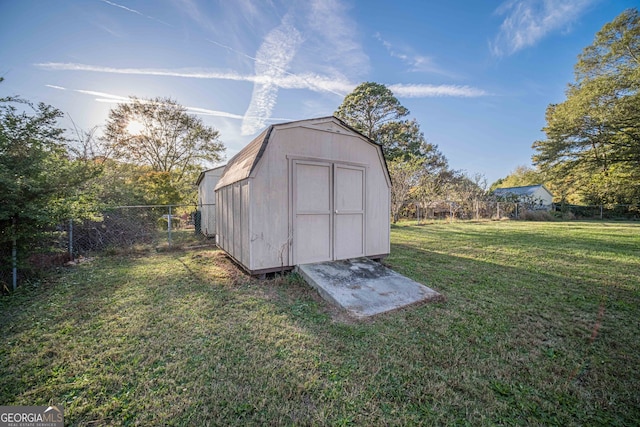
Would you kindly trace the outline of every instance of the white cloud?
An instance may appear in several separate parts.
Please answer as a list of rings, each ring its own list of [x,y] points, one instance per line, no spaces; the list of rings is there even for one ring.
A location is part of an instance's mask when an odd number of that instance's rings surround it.
[[[353,76],[364,73],[368,66],[368,57],[363,53],[362,46],[356,40],[356,24],[349,19],[344,6],[337,0],[314,0],[308,3],[303,2],[292,6],[277,28],[267,33],[254,58],[255,76],[254,87],[251,100],[246,113],[248,118],[242,123],[242,135],[249,135],[259,131],[264,125],[264,120],[270,116],[276,103],[279,89],[306,89],[318,92],[328,92],[342,97],[354,87],[343,75],[343,71]],[[291,72],[296,56],[298,64],[308,70],[322,70],[318,72],[309,71],[302,73]],[[296,22],[302,23],[298,27],[306,29],[302,33],[296,26]],[[298,6],[302,8],[302,13],[296,10]]]
[[[565,28],[579,17],[594,0],[510,0],[503,3],[494,13],[506,16],[500,27],[500,31],[490,46],[492,53],[496,56],[509,55],[526,48],[534,45],[548,34]]]
[[[448,75],[443,69],[436,65],[432,57],[427,56],[415,53],[412,48],[395,46],[387,40],[382,37],[380,33],[377,33],[373,36],[382,43],[382,44],[387,50],[390,56],[397,58],[409,66],[408,72],[425,72]]]
[[[207,79],[218,79],[242,81],[253,81],[256,77],[248,76],[243,76],[234,72],[223,72],[210,70],[196,69],[164,69],[142,68],[121,68],[89,65],[85,64],[47,62],[49,63],[38,63],[34,65],[46,69],[60,71],[60,70],[73,71],[83,71],[135,75],[146,75],[176,77]]]
[[[79,93],[87,95],[96,96],[95,101],[105,103],[132,103],[131,97],[127,97],[93,90],[73,89],[73,91]],[[200,115],[221,117],[239,120],[243,120],[247,116],[227,112],[189,106],[185,106],[188,113]],[[290,121],[293,119],[285,118],[271,118],[266,121]],[[139,100],[144,103],[150,101],[143,99]]]
[[[103,0],[101,1],[112,6],[120,8],[129,12],[137,14],[141,16],[145,16],[140,12],[138,11],[119,4],[111,2],[107,0]]]
[[[334,94],[343,97],[358,85],[351,81],[310,73],[293,74],[285,70],[282,65],[287,60],[286,55],[279,59],[280,65],[276,65],[275,58],[270,61],[257,59],[256,71],[261,71],[260,75],[243,75],[232,72],[222,72],[203,69],[198,70],[188,69],[146,69],[105,67],[71,63],[44,63],[35,65],[45,69],[58,70],[101,72],[107,73],[166,76],[183,78],[216,79],[251,82],[261,87],[269,87],[273,89],[301,89]],[[388,86],[397,97],[425,97],[442,96],[471,97],[488,95],[484,90],[468,86],[416,84],[412,85],[395,84]],[[255,106],[252,110],[263,111],[259,114],[247,113],[247,117],[256,118],[265,117],[264,112],[269,111],[269,101],[274,94],[268,91],[254,93]],[[260,53],[259,57],[267,55],[267,51],[277,57],[278,49],[282,49],[284,45],[275,44],[268,49],[265,44],[265,54]],[[109,98],[98,92],[82,91],[86,93]],[[116,99],[126,99],[124,96]]]
[[[411,84],[395,84],[387,86],[396,96],[402,98],[431,97],[441,97],[445,96],[452,97],[479,97],[489,95],[486,91],[468,86],[450,85]]]
[[[114,102],[128,102],[130,101],[129,97],[121,96],[107,93],[89,90],[86,90],[76,89],[73,91],[80,93],[105,98]]]
[[[240,81],[263,84],[272,84],[283,89],[306,89],[318,92],[329,92],[342,97],[356,86],[344,79],[322,76],[311,73],[294,74],[283,69],[283,73],[279,75],[262,74],[258,75],[244,75],[233,72],[228,72],[205,69],[161,69],[139,68],[121,68],[72,63],[62,63],[50,62],[34,64],[35,66],[49,70],[64,71],[82,71],[120,74],[176,77],[181,78],[212,79]],[[272,59],[266,60],[254,59],[266,68],[279,66],[274,64]]]
[[[51,88],[59,90],[66,90],[66,88],[59,86],[55,85],[51,85],[47,84],[44,86]]]
[[[280,26],[268,33],[256,54],[255,69],[256,78],[260,79],[255,82],[251,100],[245,114],[241,129],[241,135],[251,135],[264,127],[266,120],[270,117],[276,102],[278,90],[277,80],[289,74],[287,70],[302,41],[301,33],[290,23],[289,17],[285,16]]]
[[[304,27],[309,30],[305,33],[305,45],[310,54],[314,55],[313,62],[325,68],[325,73],[336,74],[346,73],[351,76],[366,75],[370,68],[369,59],[363,49],[362,45],[358,39],[358,24],[349,17],[346,6],[338,0],[313,0],[309,4]]]
[[[137,10],[133,9],[130,8],[123,5],[106,0],[101,0],[102,2],[111,6],[119,8],[146,18],[157,22],[170,27],[174,27],[172,25],[166,22],[156,18],[152,16],[146,15]]]

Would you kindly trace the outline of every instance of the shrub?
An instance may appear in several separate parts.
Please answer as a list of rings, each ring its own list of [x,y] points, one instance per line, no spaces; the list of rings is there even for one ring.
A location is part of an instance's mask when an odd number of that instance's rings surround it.
[[[528,210],[524,210],[520,215],[520,220],[533,221],[553,221],[555,220],[552,214],[547,211],[541,210],[534,211]]]

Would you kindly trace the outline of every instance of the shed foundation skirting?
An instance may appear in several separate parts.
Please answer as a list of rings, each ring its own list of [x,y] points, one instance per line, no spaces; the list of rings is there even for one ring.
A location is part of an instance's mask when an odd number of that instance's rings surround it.
[[[256,277],[271,273],[283,272],[290,272],[295,268],[291,266],[276,267],[254,270],[250,270],[243,264],[230,254],[221,247],[217,246],[218,248],[222,250],[225,254],[234,264],[242,269],[246,273],[251,276]]]
[[[254,270],[250,270],[226,251],[221,246],[217,245],[233,263],[246,273],[253,277],[257,277],[272,273],[287,273],[295,270],[297,266],[286,266],[276,267]],[[380,262],[384,260],[389,254],[382,254],[380,255],[369,256],[364,257],[376,262]]]

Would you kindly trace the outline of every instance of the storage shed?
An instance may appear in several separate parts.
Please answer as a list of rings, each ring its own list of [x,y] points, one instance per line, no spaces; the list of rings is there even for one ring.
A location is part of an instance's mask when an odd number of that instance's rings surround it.
[[[212,238],[215,234],[215,196],[214,189],[218,181],[224,170],[225,165],[201,172],[196,182],[198,189],[198,210],[201,216],[200,223],[200,229],[203,235]]]
[[[366,256],[373,259],[381,259],[390,253],[390,179],[381,147],[334,116],[273,125],[266,129],[229,161],[215,188],[216,202],[216,243],[251,275],[291,268],[300,264],[346,259]]]

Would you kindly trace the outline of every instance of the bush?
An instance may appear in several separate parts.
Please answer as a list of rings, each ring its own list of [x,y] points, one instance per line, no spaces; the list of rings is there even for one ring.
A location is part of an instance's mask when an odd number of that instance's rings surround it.
[[[524,210],[520,215],[520,220],[531,221],[554,221],[555,219],[552,214],[547,211],[541,210],[534,211],[528,210]]]

